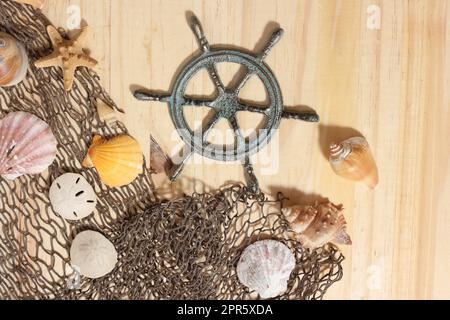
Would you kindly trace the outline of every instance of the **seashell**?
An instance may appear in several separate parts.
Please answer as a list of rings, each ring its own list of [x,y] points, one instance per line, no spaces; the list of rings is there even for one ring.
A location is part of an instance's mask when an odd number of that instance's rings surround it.
[[[56,157],[57,143],[55,138],[49,126],[43,121],[37,117],[31,114],[23,112],[14,112],[9,114],[0,121],[0,175],[7,179],[12,180],[25,174],[38,174],[46,170]]]
[[[78,234],[73,241],[70,250],[71,265],[82,275],[89,278],[94,279],[102,277],[110,273],[114,269],[118,259],[117,251],[112,243],[105,237],[101,233],[89,230],[86,230]]]
[[[109,125],[113,124],[113,123],[118,121],[117,115],[116,111],[102,100],[101,99],[97,99],[97,110],[100,120],[104,122]]]
[[[373,189],[378,183],[378,170],[367,141],[361,137],[354,137],[344,141],[339,144],[332,144],[330,147],[330,156],[329,158],[332,168],[336,174],[350,180],[357,181],[361,181]]]
[[[153,173],[157,173],[157,174],[165,172],[165,173],[169,172],[170,169],[173,165],[173,163],[169,157],[162,149],[155,139],[151,135],[150,150],[150,168]]]
[[[107,185],[111,187],[119,187],[131,183],[139,174],[143,172],[143,154],[139,143],[134,139],[127,135],[121,135],[111,139],[107,140],[98,135],[95,135],[91,146],[88,151],[87,155],[83,162],[83,167],[95,167],[102,181]]]
[[[80,220],[90,215],[95,209],[97,201],[97,197],[92,187],[83,176],[73,173],[66,173],[57,178],[52,184],[50,188],[49,195],[50,201],[55,212],[56,212],[64,218],[68,220]]]
[[[312,250],[316,248],[321,247],[329,242],[333,242],[339,244],[349,245],[352,243],[350,237],[347,233],[346,228],[346,222],[342,213],[343,209],[342,205],[335,205],[329,201],[325,203],[316,203],[315,205],[301,206],[299,205],[281,209],[284,215],[290,224],[291,228],[298,234],[298,239],[303,246]]]
[[[26,51],[22,44],[17,41],[13,37],[6,33],[0,32],[0,87],[4,87],[11,86],[15,85],[19,83],[26,77],[29,61]]]
[[[280,295],[287,291],[287,284],[291,274],[295,266],[295,257],[288,247],[282,243],[274,240],[264,240],[253,243],[245,249],[241,256],[237,266],[237,275],[241,283],[246,286],[251,290],[254,290],[264,299],[272,298]]]

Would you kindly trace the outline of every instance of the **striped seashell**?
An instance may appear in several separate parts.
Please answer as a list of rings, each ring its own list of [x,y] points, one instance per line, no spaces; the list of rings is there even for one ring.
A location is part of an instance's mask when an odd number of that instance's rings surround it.
[[[57,142],[48,124],[37,117],[31,114],[23,112],[15,112],[9,114],[0,121],[0,175],[7,179],[12,180],[25,174],[38,174],[46,170],[56,157],[57,147]]]

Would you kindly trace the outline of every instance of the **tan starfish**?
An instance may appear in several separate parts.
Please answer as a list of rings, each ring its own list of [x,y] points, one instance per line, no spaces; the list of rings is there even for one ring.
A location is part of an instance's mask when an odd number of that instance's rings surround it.
[[[72,40],[65,40],[59,33],[55,27],[48,25],[47,31],[53,46],[54,50],[50,55],[35,62],[35,66],[39,68],[43,68],[56,66],[63,68],[64,82],[65,91],[70,91],[73,85],[76,69],[79,67],[86,67],[91,68],[96,67],[97,61],[91,58],[83,51],[83,47],[86,41],[88,31],[88,27],[84,27],[78,37]]]
[[[41,9],[43,8],[46,2],[46,0],[14,0],[14,1],[25,4],[31,5],[36,8]]]

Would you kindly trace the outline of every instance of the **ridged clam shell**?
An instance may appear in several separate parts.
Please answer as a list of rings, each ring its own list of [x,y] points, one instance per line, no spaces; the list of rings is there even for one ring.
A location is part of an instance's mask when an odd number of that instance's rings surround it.
[[[108,140],[96,135],[93,140],[92,144],[83,163],[83,167],[95,167],[102,181],[107,185],[111,187],[119,187],[131,183],[143,170],[143,155],[142,150],[138,142],[128,135],[121,135]]]
[[[53,209],[64,218],[68,220],[80,220],[90,215],[95,209],[97,201],[97,197],[92,187],[84,177],[78,174],[72,173],[66,173],[56,179],[52,184],[49,191],[49,196]]]
[[[282,243],[274,240],[263,240],[254,243],[245,249],[241,256],[237,266],[237,275],[241,283],[246,286],[251,290],[254,290],[264,299],[272,298],[280,295],[287,291],[287,283],[295,266],[295,257],[288,247]]]
[[[0,32],[0,86],[6,87],[15,85],[21,82],[26,76],[29,63],[28,57],[24,48],[20,43],[16,41],[13,37],[6,33]]]
[[[100,278],[111,272],[114,268],[117,262],[117,252],[113,244],[108,239],[98,232],[89,230],[86,230],[78,234],[73,241],[70,250],[71,265],[84,276],[93,279]]]
[[[25,174],[38,174],[47,169],[50,164],[54,161],[57,150],[57,142],[49,126],[43,121],[37,117],[31,114],[23,112],[15,112],[9,114],[4,118],[0,122],[0,175],[7,179],[12,180]]]

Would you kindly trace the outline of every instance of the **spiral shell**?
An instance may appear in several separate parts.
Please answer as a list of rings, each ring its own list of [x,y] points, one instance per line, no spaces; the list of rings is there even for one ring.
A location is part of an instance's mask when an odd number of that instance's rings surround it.
[[[113,244],[108,239],[98,232],[89,230],[86,230],[78,234],[73,241],[70,250],[71,265],[79,271],[81,275],[93,279],[99,278],[104,276],[111,272],[114,269],[118,259],[118,254]]]
[[[118,187],[126,185],[132,182],[143,170],[143,154],[139,143],[134,139],[127,135],[116,136],[109,141],[97,135],[94,136],[92,144],[88,151],[87,155],[83,162],[83,167],[95,167],[102,181],[107,185],[111,187]]]
[[[295,266],[295,257],[288,247],[282,243],[274,240],[263,240],[254,243],[245,249],[241,256],[237,266],[237,275],[241,283],[246,286],[251,290],[254,290],[264,299],[272,298],[280,295],[287,291],[287,283]]]
[[[332,168],[336,174],[350,180],[363,182],[372,189],[378,184],[378,170],[367,141],[361,137],[355,137],[346,140],[338,144],[332,144],[330,147],[330,163]]]
[[[346,231],[346,222],[342,213],[343,209],[342,205],[335,205],[329,201],[322,203],[317,203],[313,205],[303,206],[298,205],[286,208],[282,210],[291,227],[298,235],[298,239],[303,246],[312,250],[331,242],[348,245],[352,244],[350,237]]]
[[[31,114],[23,112],[14,112],[9,114],[4,118],[0,122],[0,175],[7,179],[12,180],[25,174],[38,174],[44,171],[54,160],[56,156],[57,146],[56,140],[49,126],[42,120]]]
[[[29,62],[28,57],[24,48],[24,47],[11,36],[5,33],[0,32],[0,87],[4,87],[11,86],[15,85],[21,82],[26,76]]]

